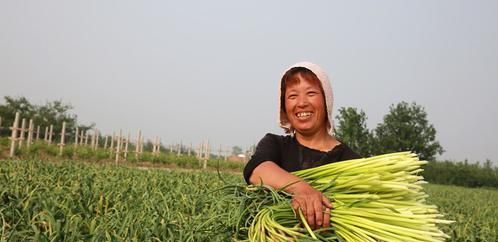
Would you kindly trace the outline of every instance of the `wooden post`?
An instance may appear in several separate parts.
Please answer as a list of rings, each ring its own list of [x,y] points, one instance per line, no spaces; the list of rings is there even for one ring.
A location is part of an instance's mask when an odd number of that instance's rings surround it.
[[[209,141],[208,139],[206,145],[205,149],[204,160],[203,169],[206,169],[207,167],[207,162],[209,159],[209,152],[210,154],[209,145]]]
[[[79,145],[82,146],[83,146],[84,142],[84,132],[86,131],[82,130],[80,131],[79,140]]]
[[[110,157],[111,159],[113,155],[114,143],[115,137],[115,133],[114,131],[111,137],[111,142],[109,150],[110,150]]]
[[[96,131],[96,135],[95,148],[93,149],[97,150],[99,146],[99,141],[100,133],[97,129]]]
[[[153,152],[155,156],[158,156],[160,152],[160,140],[158,136],[156,136],[154,148],[152,149],[154,149]]]
[[[199,159],[200,161],[201,157],[202,156],[200,156],[202,144],[200,144],[197,146],[196,155],[197,159]]]
[[[177,156],[180,156],[181,154],[182,144],[182,140],[179,145],[178,143],[177,154]]]
[[[144,142],[143,143],[144,139],[143,135],[142,134],[140,141],[140,152],[139,150],[140,156],[143,152],[143,148],[144,144],[143,146]]]
[[[22,147],[22,143],[24,140],[24,135],[26,127],[25,128],[26,124],[26,120],[24,117],[22,120],[22,125],[20,130],[19,145],[18,143],[19,149]]]
[[[28,134],[27,145],[28,149],[32,143],[33,135],[34,128],[33,119],[30,119],[29,123]]]
[[[192,142],[191,142],[189,147],[188,150],[188,155],[190,158],[192,147]]]
[[[141,134],[141,130],[139,129],[138,131],[136,144],[135,151],[135,157],[138,162],[140,150]]]
[[[48,141],[48,127],[45,127],[44,140],[47,144]]]
[[[206,144],[206,148],[205,152],[206,150],[205,158],[208,160],[210,157],[210,146],[209,141],[208,139]]]
[[[218,153],[218,159],[221,159],[222,146],[220,143]]]
[[[53,125],[51,123],[50,128],[49,136],[48,143],[51,144],[52,142],[53,129]]]
[[[200,157],[201,149],[202,145],[200,143],[196,148],[196,158],[197,158],[199,162],[199,166],[201,166],[201,155]]]
[[[78,145],[78,141],[79,131],[78,127],[76,127],[75,134],[74,149],[76,149]]]
[[[37,125],[36,137],[36,141],[40,140],[39,139],[40,133],[40,125]]]
[[[93,132],[91,138],[91,149],[94,150],[95,150],[95,144],[96,138],[95,140],[96,136],[96,130],[94,127]]]
[[[111,137],[110,150],[113,150],[114,148],[115,133],[114,131]]]
[[[116,144],[116,149],[115,160],[117,166],[119,158],[120,151],[122,140],[122,130],[119,131],[119,136],[117,137]]]
[[[104,150],[107,150],[108,138],[108,137],[106,134],[104,141]]]
[[[128,146],[130,138],[130,134],[128,131],[128,133],[125,144],[124,157],[125,162],[127,159],[128,150]]]
[[[87,146],[88,146],[89,132],[88,131],[90,130],[86,130],[85,133],[85,138],[84,145]]]
[[[227,157],[230,151],[229,147],[227,145],[225,152],[224,160],[227,161]]]
[[[62,126],[61,135],[59,146],[60,146],[59,149],[59,156],[62,156],[63,152],[65,138],[65,134],[66,122],[63,122]]]
[[[13,124],[11,128],[12,132],[10,139],[11,139],[11,143],[10,152],[9,156],[12,157],[14,156],[16,140],[17,140],[17,132],[19,123],[20,113],[18,112],[16,112],[15,117]]]

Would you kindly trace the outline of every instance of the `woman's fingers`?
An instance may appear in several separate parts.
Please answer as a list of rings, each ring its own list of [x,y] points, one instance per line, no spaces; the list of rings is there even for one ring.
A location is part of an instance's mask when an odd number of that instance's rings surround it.
[[[324,195],[322,197],[322,203],[324,207],[323,216],[323,227],[330,227],[330,213],[332,208],[333,208],[332,204],[328,198]]]
[[[323,222],[323,217],[322,194],[318,192],[312,195],[309,195],[305,201],[306,203],[306,215],[307,221],[310,226],[312,229],[316,229],[322,226]]]
[[[320,192],[310,186],[305,186],[304,188],[295,192],[291,204],[293,209],[297,214],[301,210],[308,225],[313,229],[317,229],[323,227],[330,227],[330,212],[332,208],[332,204],[328,198]]]
[[[330,218],[331,214],[330,216],[331,211],[330,208],[326,207],[325,208],[325,209],[323,213],[323,225],[322,227],[326,228],[330,227]]]
[[[308,224],[312,229],[315,229],[316,224],[315,223],[315,211],[314,204],[312,202],[308,201],[307,208],[306,216]]]
[[[318,200],[314,203],[314,209],[315,225],[315,229],[318,228],[322,227],[323,223],[323,210],[322,201]]]
[[[332,209],[333,207],[332,203],[330,201],[326,196],[322,194],[322,203],[328,208]]]
[[[297,215],[298,213],[299,215],[299,209],[300,209],[305,217],[306,219],[307,217],[307,210],[306,201],[304,199],[295,197],[292,200],[292,205],[293,209]]]

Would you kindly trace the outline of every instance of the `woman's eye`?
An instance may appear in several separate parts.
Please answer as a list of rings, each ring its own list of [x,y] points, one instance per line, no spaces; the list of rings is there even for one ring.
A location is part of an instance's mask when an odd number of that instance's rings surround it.
[[[293,94],[292,94],[288,96],[288,99],[295,99],[297,95]]]
[[[314,96],[318,94],[317,92],[313,91],[309,92],[308,91],[308,96]]]

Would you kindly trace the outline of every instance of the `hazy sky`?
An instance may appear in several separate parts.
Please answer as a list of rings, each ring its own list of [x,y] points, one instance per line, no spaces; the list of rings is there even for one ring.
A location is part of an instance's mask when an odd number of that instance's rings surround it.
[[[87,124],[94,122],[101,131],[108,134],[121,129],[135,133],[140,127],[148,139],[159,135],[165,145],[177,142],[197,144],[206,138],[214,145],[247,147],[262,138],[266,132],[282,133],[277,124],[277,95],[280,76],[286,67],[298,61],[307,60],[321,65],[331,77],[335,96],[335,109],[348,106],[360,108],[367,113],[369,129],[375,128],[389,110],[389,106],[401,101],[414,102],[425,107],[429,120],[437,130],[437,139],[446,151],[439,159],[482,161],[488,158],[498,164],[498,100],[498,1],[492,1],[232,1],[10,1],[0,0],[0,96],[25,96],[33,103],[42,104],[47,101],[60,100],[72,104],[80,122]]]

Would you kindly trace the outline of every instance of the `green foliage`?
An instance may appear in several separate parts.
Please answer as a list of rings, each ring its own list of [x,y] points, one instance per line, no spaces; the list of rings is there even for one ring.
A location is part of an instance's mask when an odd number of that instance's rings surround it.
[[[155,170],[141,170],[112,165],[103,165],[69,162],[58,164],[47,162],[23,160],[22,161],[0,160],[0,231],[0,241],[229,241],[232,235],[228,232],[227,225],[231,218],[225,216],[227,211],[237,210],[233,203],[219,202],[220,194],[212,191],[225,185],[220,180],[217,173],[209,172],[190,172]],[[443,227],[443,231],[453,237],[447,241],[498,241],[498,210],[495,205],[498,198],[498,189],[474,189],[451,186],[426,184],[423,189],[429,194],[428,202],[437,206],[447,219],[456,220],[453,224]],[[230,183],[244,183],[240,174],[222,173],[222,177]],[[200,230],[209,220],[214,221],[213,226]]]
[[[433,160],[436,154],[442,154],[444,150],[436,139],[436,131],[432,124],[429,124],[426,113],[423,107],[415,103],[409,104],[405,102],[401,102],[396,105],[391,105],[389,113],[384,116],[383,123],[378,124],[374,130],[370,131],[367,127],[366,122],[367,118],[365,112],[352,107],[340,108],[339,113],[336,117],[337,121],[337,126],[335,132],[337,137],[359,154],[365,157],[382,154],[403,151],[411,151],[416,153],[424,160]]]
[[[434,161],[430,161],[424,168],[423,176],[424,176],[426,180],[432,183],[445,184],[450,184],[469,187],[493,187],[498,188],[498,167],[492,167],[490,160],[487,160],[482,166],[478,163],[470,164],[467,161],[463,162],[454,162],[446,161],[442,162]]]
[[[456,221],[455,223],[446,226],[442,228],[444,232],[452,237],[448,241],[466,242],[469,241],[498,241],[498,211],[496,203],[498,200],[498,190],[494,189],[483,189],[467,188],[452,186],[426,184],[424,188],[429,196],[428,201],[438,206],[441,212],[445,214],[445,218]]]
[[[78,157],[80,159],[87,160],[93,158],[95,156],[95,152],[89,147],[78,147],[76,150],[76,157]]]
[[[233,146],[232,149],[232,155],[236,155],[235,156],[243,153],[242,148],[238,146]]]
[[[227,170],[238,171],[242,172],[245,165],[244,163],[235,161],[227,161],[220,159],[214,159],[208,161],[207,166],[216,169],[223,170]]]
[[[371,156],[376,154],[374,147],[375,142],[373,134],[368,130],[366,123],[367,118],[365,112],[362,110],[359,111],[355,108],[349,107],[345,108],[343,107],[338,110],[339,113],[336,117],[337,120],[335,134],[337,138],[346,144],[353,150],[362,156],[365,157]]]
[[[233,208],[224,204],[215,204],[218,194],[212,191],[223,185],[216,174],[209,173],[154,170],[141,170],[116,166],[106,166],[83,163],[65,162],[59,165],[37,161],[0,161],[0,241],[228,241],[231,235],[220,229],[226,219],[218,215],[223,211]],[[206,221],[213,218],[218,219],[210,228],[202,226]],[[239,181],[239,177],[226,175],[225,179],[231,181]]]
[[[24,117],[28,116],[29,117],[33,116],[35,112],[35,106],[30,103],[25,97],[13,98],[14,97],[4,96],[5,105],[0,105],[0,117],[2,117],[2,126],[6,127],[11,125],[14,121],[16,112],[20,112],[20,115]],[[4,130],[7,131],[9,130]]]
[[[59,149],[57,146],[53,145],[49,145],[44,142],[40,141],[32,143],[29,147],[25,144],[20,148],[16,148],[16,156],[21,157],[32,159],[39,159],[40,157],[47,156],[57,156],[59,153]]]
[[[71,145],[66,145],[63,150],[62,156],[67,159],[69,159],[73,157],[74,155],[74,147]]]
[[[76,127],[85,131],[94,127],[95,124],[87,125],[77,124],[77,115],[69,113],[73,107],[69,104],[66,104],[61,101],[52,101],[42,105],[35,105],[30,103],[28,99],[24,97],[14,98],[5,95],[5,104],[0,105],[0,116],[2,119],[3,126],[10,125],[14,122],[16,112],[20,112],[21,118],[33,119],[34,124],[42,128],[53,125],[53,132],[58,135],[61,131],[63,122],[66,122],[66,138],[71,140],[75,138],[74,134]],[[8,135],[8,130],[3,130],[0,135]]]
[[[388,153],[402,151],[411,151],[417,153],[422,160],[433,160],[436,154],[442,154],[444,150],[436,139],[436,129],[428,122],[426,113],[423,107],[415,103],[409,104],[406,102],[402,102],[395,105],[391,105],[389,113],[384,116],[384,122],[378,125],[375,131],[376,138],[379,150],[378,153]]]
[[[8,137],[0,137],[0,146],[3,147],[9,147],[10,145],[10,141]]]
[[[144,152],[144,154],[143,152],[139,159],[142,161],[153,161],[154,157],[152,153],[148,152]]]
[[[111,156],[110,155],[109,151],[102,149],[97,149],[99,150],[95,151],[95,157],[98,161],[107,159]]]

